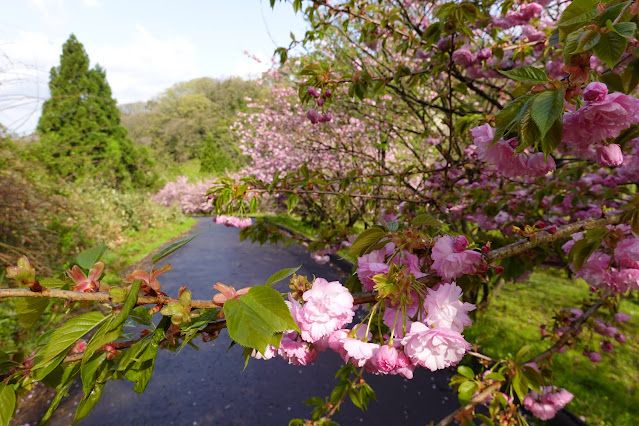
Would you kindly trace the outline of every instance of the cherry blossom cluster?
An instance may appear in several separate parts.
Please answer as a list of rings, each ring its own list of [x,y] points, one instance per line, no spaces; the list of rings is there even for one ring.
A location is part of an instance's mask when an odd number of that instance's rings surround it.
[[[177,205],[184,214],[204,214],[212,212],[214,208],[212,204],[206,195],[207,191],[214,183],[212,179],[190,183],[187,176],[179,176],[174,183],[169,181],[153,198],[157,203],[167,206]]]
[[[375,306],[383,306],[383,322],[388,330],[388,334],[372,336],[370,321],[357,324],[352,329],[344,328],[353,321],[357,306],[353,306],[354,299],[348,290],[337,281],[329,282],[321,278],[315,278],[310,289],[303,292],[298,300],[289,294],[288,306],[292,315],[300,329],[300,333],[294,332],[285,333],[278,349],[270,345],[264,354],[253,352],[254,357],[269,359],[278,354],[292,364],[306,365],[315,360],[320,352],[330,348],[339,354],[343,360],[374,374],[398,374],[410,379],[416,367],[421,366],[432,371],[456,365],[471,347],[462,335],[464,327],[472,323],[467,313],[476,308],[472,304],[461,302],[461,288],[454,283],[445,283],[428,290],[425,298],[419,298],[414,291],[410,305],[393,305],[390,300],[382,301]],[[369,313],[371,320],[375,309]]]
[[[221,224],[230,227],[244,228],[252,225],[252,220],[249,218],[241,218],[236,216],[224,215],[215,215],[217,216],[213,219],[214,223]]]
[[[529,410],[534,416],[542,420],[548,420],[553,418],[557,412],[566,406],[573,399],[573,395],[565,389],[559,389],[554,386],[545,386],[541,388],[541,394],[534,391],[531,391],[524,399],[523,403],[525,408]]]
[[[581,268],[574,272],[576,276],[582,278],[589,284],[597,288],[607,288],[616,293],[624,293],[630,290],[639,290],[639,239],[630,229],[628,225],[608,226],[609,232],[599,248],[592,253]],[[574,233],[571,239],[561,247],[568,255],[576,242],[584,238],[584,232]],[[574,270],[573,264],[570,268]]]
[[[639,122],[639,99],[619,92],[608,93],[608,89],[605,84],[598,82],[591,82],[585,89],[583,95],[585,105],[578,110],[564,114],[563,123],[562,147],[565,152],[585,159],[596,160],[600,166],[621,166],[624,162],[621,146],[613,143],[609,144],[605,141],[610,138],[616,138],[622,131]]]

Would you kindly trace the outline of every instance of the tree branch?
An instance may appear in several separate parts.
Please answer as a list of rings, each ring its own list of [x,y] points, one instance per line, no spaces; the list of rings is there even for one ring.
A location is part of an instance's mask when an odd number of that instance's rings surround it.
[[[57,298],[75,301],[87,301],[106,302],[113,303],[109,294],[102,292],[92,293],[45,288],[40,292],[34,292],[29,289],[0,289],[0,299],[11,297],[36,297]],[[160,305],[179,304],[179,299],[165,296],[139,296],[135,305]],[[219,308],[220,306],[211,300],[192,300],[191,307],[195,309],[214,308]]]

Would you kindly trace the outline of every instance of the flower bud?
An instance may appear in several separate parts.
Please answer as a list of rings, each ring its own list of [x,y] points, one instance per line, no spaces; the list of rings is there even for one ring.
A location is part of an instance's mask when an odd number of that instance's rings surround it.
[[[583,99],[587,102],[598,102],[603,101],[606,97],[608,93],[608,88],[604,83],[596,82],[591,82],[584,90],[583,95]]]
[[[504,272],[504,268],[500,266],[496,266],[498,267],[495,267],[495,272],[498,274],[500,274]]]
[[[596,152],[597,163],[601,166],[620,166],[623,162],[623,155],[620,146],[616,144],[610,144],[599,147]]]

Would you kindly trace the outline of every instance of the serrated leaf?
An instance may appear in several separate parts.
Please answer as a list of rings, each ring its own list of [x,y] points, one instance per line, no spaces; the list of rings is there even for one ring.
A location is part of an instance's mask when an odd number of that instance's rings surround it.
[[[494,426],[495,422],[488,417],[482,414],[478,413],[476,413],[475,416],[476,419],[480,421],[484,424],[488,426]]]
[[[627,47],[627,42],[625,38],[613,32],[608,32],[601,35],[601,39],[593,48],[595,55],[611,69],[613,69],[620,59]]]
[[[431,215],[427,214],[419,214],[421,215],[417,215],[412,221],[411,224],[413,227],[424,226],[434,226],[438,227],[441,226],[441,222],[437,219]]]
[[[541,137],[544,138],[546,134],[555,121],[562,116],[564,105],[564,100],[563,89],[552,91],[546,91],[537,95],[534,100],[531,107],[531,116],[538,128],[541,134]]]
[[[98,375],[101,368],[104,368],[107,356],[107,353],[104,352],[99,354],[95,354],[89,358],[84,356],[82,361],[81,368],[81,379],[83,388],[83,392],[87,395],[91,390],[95,384],[95,381]],[[86,362],[85,359],[89,359]]]
[[[199,235],[199,233],[189,237],[181,240],[171,244],[152,256],[152,263],[154,264],[170,254],[181,248],[187,244]]]
[[[633,37],[635,32],[637,28],[636,24],[633,22],[621,22],[613,25],[614,31],[621,36],[627,39]]]
[[[119,337],[120,331],[111,329],[111,325],[114,319],[111,317],[98,328],[89,341],[84,351],[82,362],[83,365],[90,359],[95,352],[108,343],[112,342]]]
[[[22,327],[26,329],[30,328],[38,322],[49,303],[50,300],[46,298],[17,298],[16,303],[16,308],[18,319],[18,324]]]
[[[360,233],[351,246],[348,253],[350,257],[356,258],[360,256],[366,249],[380,241],[380,240],[386,236],[386,232],[383,228],[377,227],[372,227]]]
[[[629,2],[627,1],[625,2],[618,3],[612,6],[605,9],[600,18],[599,21],[600,26],[605,26],[607,21],[614,21],[618,16],[621,11]]]
[[[590,20],[598,16],[600,12],[598,8],[593,9],[575,16],[564,20],[564,15],[562,15],[562,19],[560,20],[558,25],[560,28],[567,27],[578,24],[581,24]]]
[[[513,378],[511,383],[514,390],[518,397],[520,402],[524,402],[523,401],[528,392],[528,384],[526,378],[522,375],[520,371],[518,371]]]
[[[506,71],[498,70],[498,72],[514,80],[518,81],[522,81],[544,83],[548,81],[548,76],[544,70],[530,66],[523,66],[518,68],[511,70]]]
[[[520,141],[515,151],[517,153],[522,153],[526,148],[533,147],[537,144],[541,137],[540,132],[532,118],[531,108],[527,108],[524,112],[519,122],[519,133]]]
[[[569,53],[575,54],[583,52],[591,49],[599,42],[601,37],[601,33],[597,31],[593,30],[587,30],[580,34],[577,40],[577,44],[575,50]]]
[[[541,147],[542,151],[545,155],[546,162],[548,160],[548,156],[559,146],[562,140],[563,125],[563,121],[561,115],[553,124],[546,135],[541,141]]]
[[[568,255],[569,260],[573,263],[573,268],[574,272],[579,271],[584,264],[589,258],[601,245],[604,237],[608,231],[604,228],[596,228],[586,232],[581,240],[575,242]]]
[[[73,425],[77,424],[80,420],[84,419],[93,409],[99,400],[102,394],[105,385],[104,381],[100,383],[96,383],[90,391],[79,403],[73,421]]]
[[[528,103],[533,96],[532,94],[528,94],[512,101],[503,108],[495,118],[495,134],[491,143],[492,144],[496,142],[506,133],[507,133],[514,123],[518,121],[526,110],[529,104]]]
[[[461,365],[457,368],[457,372],[461,375],[469,379],[474,379],[475,375],[473,371],[470,367]]]
[[[91,266],[100,260],[104,253],[107,251],[108,247],[106,244],[102,243],[101,244],[85,251],[81,253],[77,256],[77,261],[79,266],[87,270],[91,268]]]
[[[57,329],[52,335],[49,343],[36,354],[33,370],[44,369],[48,367],[55,362],[59,363],[67,352],[75,342],[96,326],[107,318],[99,312],[87,312],[71,319]]]
[[[126,299],[122,306],[120,311],[111,323],[109,331],[115,330],[117,328],[126,320],[136,306],[137,301],[142,281],[140,280],[135,280],[131,287]]]
[[[8,426],[10,421],[13,416],[17,401],[15,392],[13,388],[3,383],[0,383],[0,426]]]
[[[230,299],[226,301],[223,308],[230,337],[242,346],[254,348],[263,354],[276,333],[288,330],[300,330],[293,319],[287,306],[279,293],[274,289],[264,286],[257,286],[250,289],[247,294],[241,296],[237,299]]]
[[[301,263],[299,267],[293,268],[282,269],[274,274],[266,281],[265,286],[269,287],[281,281],[297,272],[302,266]]]

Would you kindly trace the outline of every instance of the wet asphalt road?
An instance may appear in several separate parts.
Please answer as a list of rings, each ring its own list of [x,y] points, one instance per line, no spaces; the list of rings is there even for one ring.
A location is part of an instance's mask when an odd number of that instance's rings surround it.
[[[315,363],[305,367],[289,365],[279,357],[268,361],[252,359],[244,372],[241,347],[228,349],[231,342],[225,329],[217,340],[207,343],[195,338],[199,351],[187,346],[180,354],[163,350],[159,351],[153,376],[144,394],[133,393],[133,384],[127,381],[111,381],[107,383],[101,399],[91,414],[79,424],[84,425],[287,425],[290,419],[310,417],[311,409],[302,402],[313,396],[328,397],[336,382],[333,375],[343,364],[341,359],[330,350],[320,354]],[[212,285],[219,281],[237,288],[264,283],[274,272],[284,268],[303,265],[298,273],[344,282],[344,274],[327,265],[317,265],[303,248],[252,244],[247,241],[239,242],[239,229],[213,224],[210,218],[200,218],[193,231],[202,233],[186,246],[164,259],[175,267],[160,277],[163,291],[175,296],[180,286],[187,285],[195,299],[210,299],[214,293]],[[459,406],[455,396],[450,392],[447,384],[451,373],[446,371],[435,374],[418,368],[412,381],[396,376],[367,376],[367,381],[377,393],[377,401],[371,401],[368,410],[363,412],[348,401],[333,419],[343,425],[423,425],[440,419]],[[69,398],[49,424],[62,425],[70,424],[77,399]],[[285,290],[285,283],[275,286],[280,292]]]

